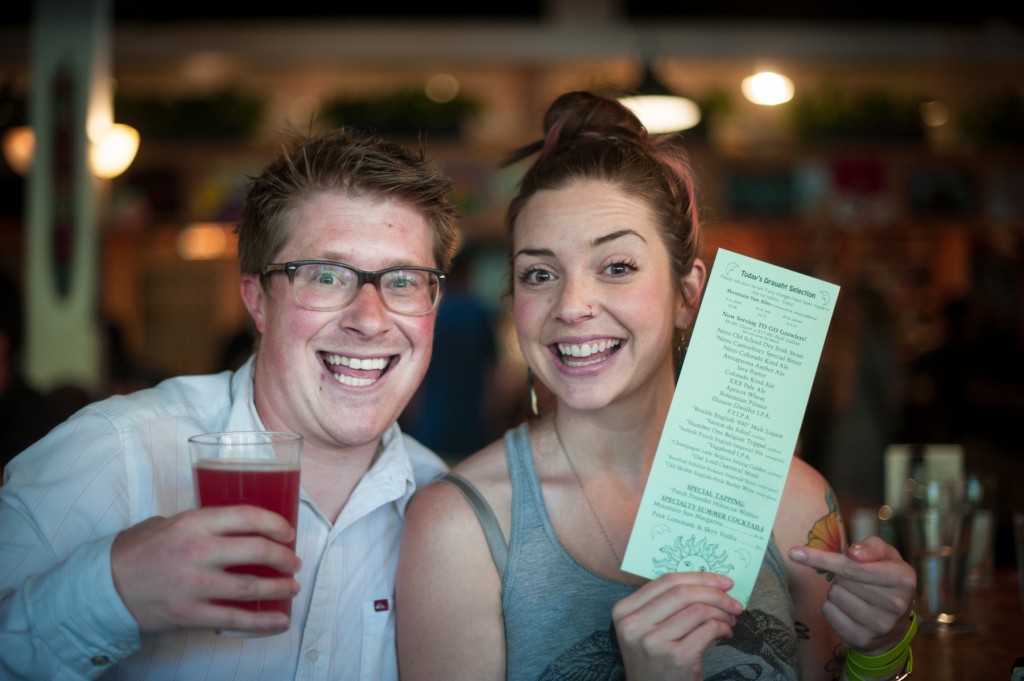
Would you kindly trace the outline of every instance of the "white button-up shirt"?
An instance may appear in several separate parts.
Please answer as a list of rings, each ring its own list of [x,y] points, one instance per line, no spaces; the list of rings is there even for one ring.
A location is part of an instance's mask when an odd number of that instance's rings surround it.
[[[317,679],[397,680],[394,610],[394,579],[405,505],[415,489],[446,469],[442,460],[393,425],[384,435],[380,454],[360,481],[334,525],[322,514],[304,491],[301,496],[296,551],[303,563],[297,577],[303,589],[293,602],[291,628],[286,633],[262,638],[231,638],[201,629],[143,636],[114,588],[110,562],[110,547],[117,532],[155,515],[169,516],[195,506],[187,439],[196,433],[264,429],[253,404],[251,359],[239,372],[175,378],[130,395],[112,397],[84,409],[9,463],[0,492],[0,679],[148,679],[194,681]]]

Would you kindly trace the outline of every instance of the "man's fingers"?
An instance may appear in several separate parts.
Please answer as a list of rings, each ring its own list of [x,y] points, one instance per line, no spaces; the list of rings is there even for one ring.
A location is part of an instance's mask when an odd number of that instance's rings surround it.
[[[258,577],[252,575],[224,573],[225,577],[210,581],[215,586],[209,595],[209,599],[246,601],[261,600],[290,600],[299,592],[299,585],[297,581],[289,577],[274,578]]]
[[[280,543],[290,543],[295,537],[295,529],[279,514],[251,505],[230,506],[196,509],[186,512],[200,517],[205,528],[211,533],[220,535],[243,534],[259,534]]]
[[[262,536],[253,535],[235,537],[231,536],[225,537],[218,541],[217,553],[210,558],[210,564],[225,567],[240,565],[255,565],[266,566],[284,574],[293,574],[300,569],[301,563],[296,554],[288,547]]]

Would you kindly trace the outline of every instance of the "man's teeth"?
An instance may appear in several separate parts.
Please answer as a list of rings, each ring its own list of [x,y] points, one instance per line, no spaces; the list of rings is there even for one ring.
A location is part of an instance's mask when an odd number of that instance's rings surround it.
[[[324,360],[327,364],[336,366],[340,365],[354,370],[373,371],[381,371],[385,369],[388,363],[388,359],[381,357],[360,359],[334,354],[323,354]],[[356,387],[361,387],[370,385],[380,378],[379,374],[355,377],[341,373],[331,372],[334,378],[341,384]]]
[[[362,387],[372,384],[377,379],[367,378],[356,378],[341,374],[333,374],[334,378],[340,383],[347,386]]]
[[[334,365],[341,365],[352,369],[361,370],[383,370],[387,364],[387,360],[381,357],[364,359],[354,358],[333,354],[325,354],[324,356],[326,363]]]
[[[562,355],[574,357],[587,357],[593,354],[603,352],[620,344],[620,340],[603,340],[595,343],[581,344],[558,344],[558,350]]]

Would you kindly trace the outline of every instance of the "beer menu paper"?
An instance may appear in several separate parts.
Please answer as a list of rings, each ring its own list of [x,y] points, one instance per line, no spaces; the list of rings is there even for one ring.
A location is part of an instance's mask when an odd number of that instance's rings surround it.
[[[621,569],[650,579],[671,571],[713,571],[729,575],[736,583],[730,593],[745,606],[753,589],[771,532],[839,287],[832,284],[719,248]]]

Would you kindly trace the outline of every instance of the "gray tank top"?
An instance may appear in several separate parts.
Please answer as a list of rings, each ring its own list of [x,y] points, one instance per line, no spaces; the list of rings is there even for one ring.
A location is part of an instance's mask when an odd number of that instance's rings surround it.
[[[508,681],[606,681],[626,679],[610,615],[613,604],[636,590],[637,586],[609,580],[588,570],[574,559],[561,544],[548,517],[533,462],[527,425],[523,424],[505,433],[505,441],[512,487],[512,528],[507,548],[489,506],[468,482],[452,474],[442,478],[457,485],[472,503],[481,521],[502,580]],[[733,638],[720,641],[704,653],[704,679],[720,681],[796,679],[798,675],[796,632],[784,564],[772,537],[747,607],[738,619]]]

